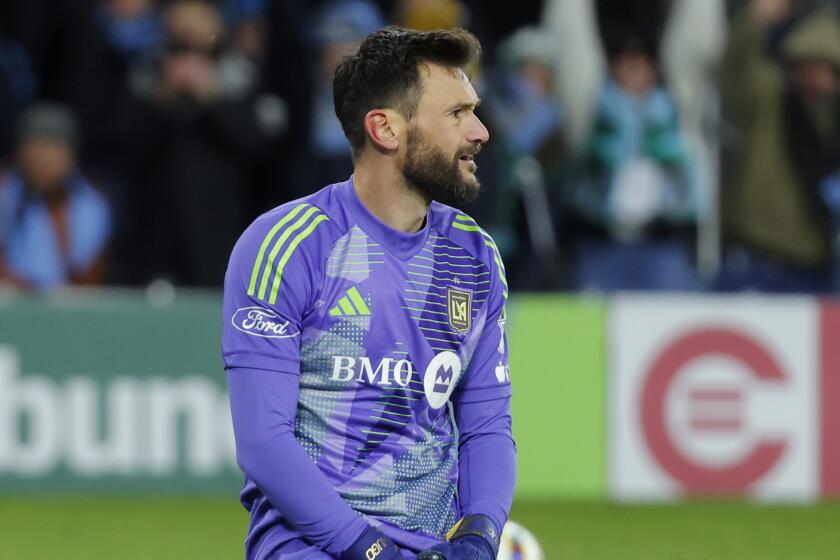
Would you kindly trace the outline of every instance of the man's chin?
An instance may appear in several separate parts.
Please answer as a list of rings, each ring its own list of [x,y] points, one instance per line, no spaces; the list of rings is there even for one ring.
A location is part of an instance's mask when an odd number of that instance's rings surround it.
[[[480,184],[477,178],[472,177],[472,180],[465,181],[462,186],[460,195],[456,201],[453,201],[455,205],[469,204],[478,198],[480,191]]]
[[[460,173],[462,180],[463,184],[472,189],[476,189],[480,188],[480,183],[474,171],[462,169]]]
[[[478,194],[481,188],[479,179],[474,175],[464,178],[464,184],[465,189],[474,199]]]

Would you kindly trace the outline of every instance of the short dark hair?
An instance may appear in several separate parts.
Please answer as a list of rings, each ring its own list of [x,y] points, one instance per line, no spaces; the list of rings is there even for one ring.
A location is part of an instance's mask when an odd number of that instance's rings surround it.
[[[389,26],[367,35],[356,53],[345,58],[336,69],[333,81],[333,90],[336,113],[355,156],[365,143],[364,117],[371,110],[377,108],[390,108],[396,110],[409,119],[415,114],[422,92],[419,66],[423,63],[432,63],[454,68],[462,68],[478,60],[481,53],[481,46],[476,36],[462,28],[422,32],[393,26]]]

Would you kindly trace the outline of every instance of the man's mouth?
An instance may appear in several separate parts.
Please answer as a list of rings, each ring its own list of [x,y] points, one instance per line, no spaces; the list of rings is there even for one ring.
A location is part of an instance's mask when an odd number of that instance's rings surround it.
[[[469,151],[463,152],[458,156],[461,161],[473,162],[475,157],[481,149],[481,145],[478,145],[469,147]]]

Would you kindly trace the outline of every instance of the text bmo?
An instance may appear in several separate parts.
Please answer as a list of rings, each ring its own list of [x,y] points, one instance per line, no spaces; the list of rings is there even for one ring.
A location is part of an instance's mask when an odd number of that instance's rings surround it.
[[[382,358],[375,368],[368,357],[333,356],[333,365],[331,379],[337,381],[349,381],[354,380],[360,383],[367,383],[372,385],[389,386],[397,385],[407,387],[414,369],[411,361],[404,359]]]

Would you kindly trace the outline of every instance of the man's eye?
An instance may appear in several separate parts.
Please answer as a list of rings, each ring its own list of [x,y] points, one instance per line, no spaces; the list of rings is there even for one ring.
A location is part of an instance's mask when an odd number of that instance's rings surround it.
[[[456,118],[460,118],[462,115],[464,111],[463,109],[457,109],[452,112],[452,113]]]

